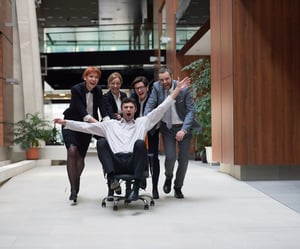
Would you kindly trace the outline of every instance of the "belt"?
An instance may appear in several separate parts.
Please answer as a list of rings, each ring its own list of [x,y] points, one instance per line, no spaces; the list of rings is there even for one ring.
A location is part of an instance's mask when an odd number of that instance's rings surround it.
[[[181,128],[183,124],[172,124],[172,127],[177,128],[181,127],[179,128]],[[162,124],[166,126],[166,123],[162,121]]]

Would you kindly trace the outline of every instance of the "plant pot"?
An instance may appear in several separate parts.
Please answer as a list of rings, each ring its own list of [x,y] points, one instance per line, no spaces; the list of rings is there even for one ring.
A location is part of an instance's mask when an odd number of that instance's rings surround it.
[[[39,148],[31,148],[27,150],[26,151],[26,159],[29,160],[35,160],[39,159]]]
[[[206,159],[208,163],[212,163],[212,147],[210,146],[206,146],[205,149],[206,155]]]
[[[197,161],[201,161],[201,151],[195,151],[194,160]]]
[[[201,159],[202,163],[207,163],[206,155],[206,151],[204,148],[201,152]]]

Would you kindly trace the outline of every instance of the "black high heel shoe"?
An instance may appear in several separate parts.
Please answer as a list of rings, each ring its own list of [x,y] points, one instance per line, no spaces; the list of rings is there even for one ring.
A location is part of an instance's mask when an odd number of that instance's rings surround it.
[[[69,198],[70,201],[73,201],[73,204],[76,204],[77,202],[77,194],[75,192],[71,192],[71,194]]]

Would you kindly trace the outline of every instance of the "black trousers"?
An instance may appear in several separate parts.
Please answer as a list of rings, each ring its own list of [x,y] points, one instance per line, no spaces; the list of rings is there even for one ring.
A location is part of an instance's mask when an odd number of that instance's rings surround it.
[[[116,174],[133,174],[135,179],[140,179],[138,180],[144,179],[144,173],[148,168],[148,156],[146,146],[144,140],[137,140],[134,145],[133,152],[127,153],[113,153],[106,139],[101,137],[97,142],[97,150],[99,159],[102,164],[103,168],[105,174],[110,175],[111,173]]]

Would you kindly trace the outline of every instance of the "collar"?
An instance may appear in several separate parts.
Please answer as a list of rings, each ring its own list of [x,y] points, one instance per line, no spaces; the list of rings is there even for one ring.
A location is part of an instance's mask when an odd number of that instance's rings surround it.
[[[131,120],[127,122],[123,117],[122,117],[119,122],[122,123],[128,123],[126,124],[133,123],[134,124],[136,122],[134,118]]]
[[[120,91],[118,95],[116,95],[111,92],[112,96],[116,99],[119,99],[120,97]]]
[[[94,87],[91,91],[88,90],[86,86],[85,87],[85,93],[89,93],[89,92],[94,94],[96,90],[96,87],[98,86]]]

